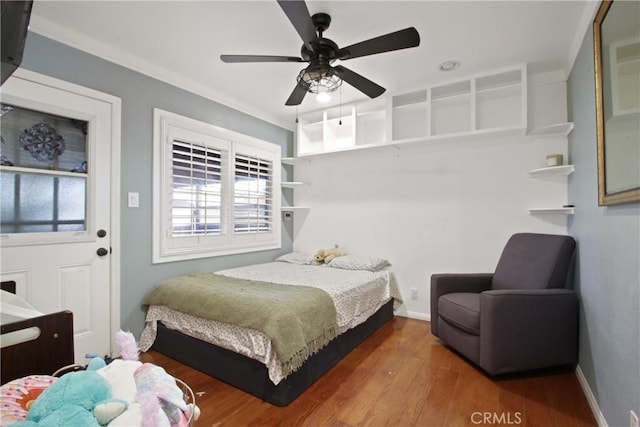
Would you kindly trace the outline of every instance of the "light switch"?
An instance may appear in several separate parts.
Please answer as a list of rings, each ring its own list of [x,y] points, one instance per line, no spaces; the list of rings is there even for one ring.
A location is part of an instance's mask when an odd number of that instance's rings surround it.
[[[131,208],[138,208],[139,206],[139,193],[137,192],[128,192],[128,207]]]

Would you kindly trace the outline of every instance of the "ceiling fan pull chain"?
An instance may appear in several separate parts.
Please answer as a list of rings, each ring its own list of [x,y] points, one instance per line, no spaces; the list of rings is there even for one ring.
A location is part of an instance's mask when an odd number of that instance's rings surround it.
[[[340,115],[339,124],[341,127],[342,123],[342,119],[341,121],[342,116],[341,111],[341,94],[342,90],[340,85],[339,92],[339,117]]]
[[[298,106],[296,106],[296,115],[295,122],[297,125],[298,121]]]

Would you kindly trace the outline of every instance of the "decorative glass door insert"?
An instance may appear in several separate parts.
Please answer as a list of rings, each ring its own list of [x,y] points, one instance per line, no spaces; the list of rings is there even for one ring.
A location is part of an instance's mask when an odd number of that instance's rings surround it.
[[[87,136],[89,122],[36,111],[4,103],[0,105],[0,185],[1,193],[0,234],[16,233],[85,231],[87,227]]]

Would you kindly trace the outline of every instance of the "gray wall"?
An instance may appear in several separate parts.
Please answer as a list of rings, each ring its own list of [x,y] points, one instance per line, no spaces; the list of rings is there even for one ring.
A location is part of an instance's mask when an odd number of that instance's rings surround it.
[[[629,411],[633,410],[640,416],[640,203],[603,207],[597,205],[597,167],[594,76],[592,34],[591,29],[586,35],[568,82],[569,116],[576,128],[570,136],[569,156],[576,169],[569,182],[569,201],[576,205],[576,215],[570,220],[568,230],[578,241],[577,287],[581,300],[579,365],[609,426],[629,426]]]
[[[245,254],[155,265],[151,263],[152,246],[152,109],[156,107],[281,145],[284,156],[292,154],[293,136],[292,132],[165,83],[49,39],[34,33],[29,33],[22,64],[24,68],[110,94],[122,99],[121,189],[121,248],[113,247],[114,255],[121,258],[121,321],[123,329],[131,330],[137,337],[144,326],[144,309],[139,305],[147,291],[157,282],[170,277],[191,272],[210,271],[242,265],[273,260],[280,254],[292,250],[292,222],[283,222],[282,249]],[[127,195],[129,191],[140,192],[140,209],[127,208]],[[288,176],[283,170],[283,181]]]

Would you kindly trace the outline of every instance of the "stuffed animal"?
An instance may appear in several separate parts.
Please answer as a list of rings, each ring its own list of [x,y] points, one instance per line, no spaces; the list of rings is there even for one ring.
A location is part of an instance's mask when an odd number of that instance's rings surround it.
[[[193,415],[196,420],[200,414],[197,406],[185,403],[183,392],[176,384],[175,379],[162,368],[150,363],[144,363],[135,371],[134,376],[137,387],[136,401],[140,403],[143,414],[142,427],[158,427],[178,424],[183,425],[185,421],[182,417]]]
[[[30,407],[25,421],[12,424],[13,426],[28,427],[36,426],[97,427],[107,424],[127,409],[127,403],[119,400],[111,399],[111,391],[108,382],[95,371],[105,365],[103,359],[93,358],[89,364],[87,370],[67,373],[52,384],[36,399]]]
[[[337,257],[347,255],[338,249],[337,243],[334,248],[326,249],[321,249],[315,254],[313,259],[315,263],[322,264],[322,263],[326,264],[330,263],[333,259]]]

